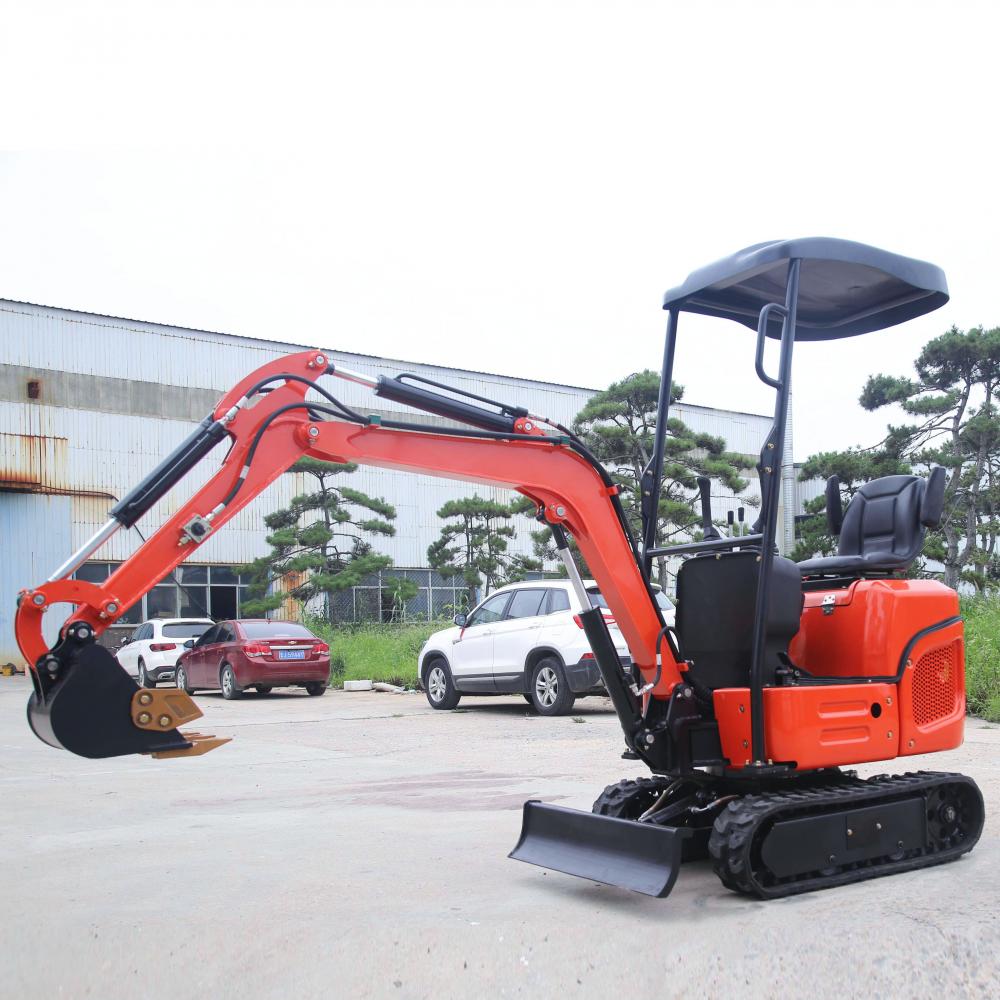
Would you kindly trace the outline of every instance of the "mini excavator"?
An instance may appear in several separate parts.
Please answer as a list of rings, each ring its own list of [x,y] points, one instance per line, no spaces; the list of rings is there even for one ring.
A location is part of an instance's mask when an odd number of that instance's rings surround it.
[[[529,496],[551,533],[585,611],[579,615],[624,734],[624,759],[644,763],[650,775],[607,787],[589,813],[533,801],[525,803],[521,835],[511,858],[659,897],[669,894],[684,860],[708,857],[725,887],[764,899],[918,869],[956,859],[975,846],[985,821],[982,795],[973,780],[959,774],[921,771],[862,779],[849,767],[956,748],[962,743],[965,707],[963,629],[957,594],[937,580],[905,576],[942,513],[946,471],[883,477],[860,488],[844,511],[836,479],[827,484],[827,515],[839,543],[837,555],[794,563],[775,550],[780,477],[794,347],[804,341],[830,351],[839,338],[869,334],[930,312],[949,301],[945,275],[933,265],[842,239],[812,238],[759,244],[694,272],[663,300],[668,319],[656,427],[665,429],[679,317],[686,312],[732,321],[756,332],[755,375],[775,392],[774,422],[759,452],[760,515],[747,533],[723,535],[712,524],[707,481],[701,482],[704,538],[659,549],[654,536],[667,437],[661,432],[642,482],[642,538],[634,537],[612,477],[570,430],[544,417],[407,373],[376,378],[344,368],[319,349],[274,360],[239,382],[183,443],[111,510],[109,522],[43,584],[19,593],[15,634],[33,675],[28,721],[43,742],[91,758],[137,753],[163,758],[201,754],[226,741],[178,728],[202,714],[182,690],[140,690],[96,639],[102,631],[303,455],[497,485]],[[130,527],[220,442],[229,447],[215,475],[101,585],[73,578],[75,570],[118,529]],[[441,426],[368,415],[346,405],[318,382],[326,375],[358,383],[386,399],[448,419]],[[572,535],[630,647],[632,664],[623,665],[567,547]],[[664,623],[649,581],[653,558],[679,556],[676,626]],[[49,649],[40,628],[47,607],[64,602],[76,605]],[[776,374],[764,363],[767,338],[778,341]]]

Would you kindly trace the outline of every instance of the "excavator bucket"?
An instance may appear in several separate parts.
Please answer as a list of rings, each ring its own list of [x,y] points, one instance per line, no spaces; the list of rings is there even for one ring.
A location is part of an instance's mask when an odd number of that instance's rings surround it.
[[[178,725],[199,717],[202,713],[184,692],[174,689],[154,690],[140,689],[104,647],[92,642],[76,649],[67,658],[56,681],[35,677],[35,690],[29,700],[27,714],[32,731],[45,743],[87,758],[102,758],[136,753],[163,756],[193,755],[203,753],[228,740],[179,732]]]
[[[661,898],[669,894],[676,880],[682,860],[682,846],[692,832],[688,829],[640,823],[528,800],[524,806],[520,839],[509,857],[546,868]]]

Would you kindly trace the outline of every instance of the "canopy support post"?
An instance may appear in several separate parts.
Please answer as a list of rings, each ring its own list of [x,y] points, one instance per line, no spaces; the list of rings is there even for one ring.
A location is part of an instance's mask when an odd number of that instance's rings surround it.
[[[641,482],[641,508],[643,527],[642,547],[643,567],[647,578],[651,578],[653,553],[656,543],[656,535],[659,501],[662,479],[666,439],[666,426],[669,410],[679,310],[672,307],[669,311],[657,407],[656,432],[653,455],[643,474]]]

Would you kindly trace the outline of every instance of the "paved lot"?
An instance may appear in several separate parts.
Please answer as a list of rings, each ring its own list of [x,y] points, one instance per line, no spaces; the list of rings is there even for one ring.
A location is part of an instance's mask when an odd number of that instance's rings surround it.
[[[0,887],[6,931],[0,951],[0,997],[348,997],[599,996],[714,997],[733,990],[738,996],[997,996],[1000,935],[1000,729],[972,722],[964,749],[913,764],[967,772],[980,783],[988,803],[987,829],[977,851],[954,865],[765,904],[728,893],[704,863],[685,868],[670,899],[654,900],[506,860],[519,830],[520,804],[530,796],[585,808],[606,783],[638,771],[617,758],[621,740],[606,701],[580,702],[576,721],[533,717],[517,699],[468,700],[458,713],[433,713],[419,695],[331,693],[319,700],[296,693],[226,702],[213,695],[197,696],[207,715],[197,728],[237,737],[233,743],[203,758],[158,762],[142,758],[84,761],[37,743],[23,721],[26,681],[0,678],[0,827],[3,849]]]

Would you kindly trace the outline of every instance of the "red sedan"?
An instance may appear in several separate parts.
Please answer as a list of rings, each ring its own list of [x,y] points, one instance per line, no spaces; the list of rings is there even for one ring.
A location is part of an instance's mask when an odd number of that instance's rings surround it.
[[[259,619],[219,622],[197,638],[185,643],[186,650],[178,660],[175,678],[176,686],[189,693],[202,689],[221,690],[224,698],[233,699],[241,696],[245,688],[252,687],[260,694],[268,694],[274,687],[303,686],[311,696],[321,696],[328,686],[330,670],[329,646],[299,623]]]

